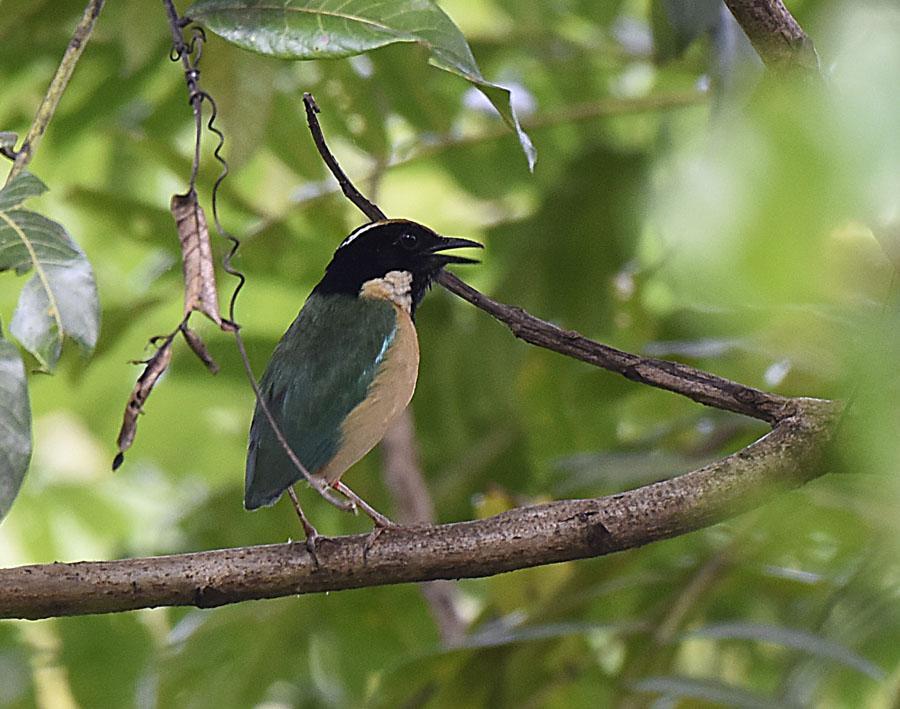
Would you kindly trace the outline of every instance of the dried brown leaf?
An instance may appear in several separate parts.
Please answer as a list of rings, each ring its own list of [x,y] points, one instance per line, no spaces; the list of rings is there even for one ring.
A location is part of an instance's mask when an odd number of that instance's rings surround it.
[[[159,378],[171,362],[173,337],[168,337],[162,344],[151,359],[147,361],[145,368],[135,384],[126,406],[122,424],[117,441],[119,451],[113,462],[112,469],[116,470],[124,460],[124,453],[133,443],[136,433],[138,415],[142,414],[142,408]]]
[[[182,250],[183,269],[185,292],[184,316],[196,310],[206,315],[218,325],[222,325],[222,319],[219,313],[217,290],[207,222],[202,208],[198,203],[196,193],[192,191],[184,195],[177,194],[172,197],[170,208],[176,223]]]
[[[186,325],[182,325],[181,331],[189,347],[213,374],[217,374],[219,370],[219,366],[212,357],[203,341],[198,334]]]

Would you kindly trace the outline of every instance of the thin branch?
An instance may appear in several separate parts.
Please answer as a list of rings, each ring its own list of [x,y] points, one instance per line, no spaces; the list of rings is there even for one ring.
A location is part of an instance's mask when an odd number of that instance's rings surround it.
[[[566,106],[556,111],[537,114],[522,118],[521,125],[529,133],[547,128],[603,118],[657,111],[665,111],[698,106],[708,102],[708,96],[705,92],[691,91],[666,93],[634,98],[611,98]],[[413,138],[409,143],[397,147],[386,164],[379,162],[359,180],[367,182],[379,176],[381,172],[404,166],[423,159],[433,158],[445,152],[459,148],[464,148],[512,136],[505,123],[473,134],[465,135],[447,134],[434,139]],[[311,194],[291,200],[290,210],[295,209],[335,193],[341,186],[322,183]],[[252,228],[251,234],[255,235],[285,220],[285,213],[261,217]]]
[[[531,315],[521,308],[502,304],[477,291],[450,272],[442,271],[436,279],[442,286],[506,324],[516,336],[528,342],[618,373],[632,380],[678,393],[709,406],[746,415],[773,424],[789,413],[786,405],[790,399],[766,392],[678,363],[635,355],[592,341],[576,332],[564,329]],[[360,193],[340,167],[324,141],[316,115],[318,108],[313,97],[306,92],[304,99],[310,128],[321,156],[341,186],[344,193],[362,212],[374,220],[386,218],[383,212]]]
[[[303,100],[309,128],[317,148],[323,160],[338,182],[344,195],[372,221],[386,220],[386,215],[380,208],[365,197],[350,181],[327,146],[316,115],[320,110],[313,96],[309,93],[304,93]]]
[[[748,447],[720,461],[675,478],[603,498],[561,501],[511,510],[491,518],[432,527],[389,529],[366,551],[368,534],[319,540],[316,565],[301,542],[114,561],[45,564],[0,570],[0,618],[32,618],[112,612],[167,605],[209,607],[249,600],[344,589],[447,578],[480,577],[538,565],[605,555],[701,529],[760,505],[783,490],[796,487],[824,473],[822,462],[840,407],[837,403],[811,399],[792,399],[792,413],[781,418],[773,431]]]
[[[613,348],[591,340],[574,331],[566,330],[532,315],[521,308],[500,303],[474,289],[450,272],[444,271],[436,278],[443,287],[481,309],[509,327],[515,336],[527,342],[620,374],[630,380],[677,393],[708,406],[745,415],[774,424],[791,413],[792,399],[759,390],[679,363],[636,355]]]
[[[408,408],[391,426],[381,443],[385,482],[393,498],[398,521],[404,525],[432,524],[436,521],[433,501],[420,466],[415,434],[414,418]],[[443,643],[449,647],[458,642],[464,637],[467,624],[457,611],[459,600],[458,588],[452,581],[436,580],[422,584],[421,589],[438,629]]]
[[[35,116],[34,120],[16,155],[14,164],[6,180],[7,184],[28,165],[57,108],[59,102],[74,71],[76,65],[87,44],[96,21],[103,7],[105,0],[89,0],[81,19],[77,25],[60,63]]]
[[[202,104],[204,96],[199,87],[199,71],[198,66],[205,37],[202,29],[198,29],[189,44],[184,41],[183,30],[185,23],[179,15],[172,0],[163,0],[173,41],[171,59],[181,61],[184,71],[185,79],[195,123],[195,136],[193,161],[188,193],[195,191],[196,180],[199,169],[202,128]]]
[[[733,532],[730,540],[709,556],[697,567],[683,586],[669,597],[665,599],[659,619],[654,623],[655,627],[648,635],[644,644],[640,645],[619,673],[617,684],[620,688],[620,696],[613,708],[618,709],[629,709],[646,706],[641,696],[632,691],[632,684],[641,677],[664,674],[678,648],[674,641],[698,603],[735,563],[735,551],[745,542],[747,535],[758,522],[759,514],[748,513],[741,519],[737,529]]]
[[[724,0],[727,6],[749,39],[764,63],[770,68],[783,73],[796,70],[811,73],[818,73],[819,69],[818,57],[812,41],[803,30],[781,0]]]
[[[212,97],[201,89],[199,63],[202,56],[205,34],[202,28],[194,28],[190,42],[184,41],[184,27],[191,23],[179,16],[172,0],[163,0],[173,41],[171,58],[182,63],[195,125],[195,135],[191,174],[188,188],[185,194],[176,196],[186,198],[194,204],[192,232],[206,236],[207,228],[201,209],[197,203],[196,184],[201,155],[201,139],[203,130],[202,111],[204,100],[210,104],[211,112],[207,127],[219,139],[213,154],[215,158],[223,167],[214,184],[212,198],[214,221],[218,232],[231,242],[231,248],[224,261],[224,270],[239,280],[229,302],[228,321],[218,316],[217,305],[215,315],[206,312],[223,330],[232,334],[246,374],[259,406],[283,450],[294,467],[316,492],[333,506],[344,511],[355,511],[355,503],[341,500],[333,493],[324,480],[313,478],[294,452],[269,408],[253,372],[235,316],[236,299],[245,281],[244,275],[232,266],[232,260],[241,242],[222,227],[217,206],[218,189],[228,174],[228,165],[221,153],[224,143],[224,134],[215,125],[218,109]],[[116,459],[115,467],[121,464],[121,453]],[[208,252],[206,257],[212,270],[211,256]],[[217,300],[216,296],[208,296],[210,301]],[[192,348],[196,354],[200,355],[196,348]]]

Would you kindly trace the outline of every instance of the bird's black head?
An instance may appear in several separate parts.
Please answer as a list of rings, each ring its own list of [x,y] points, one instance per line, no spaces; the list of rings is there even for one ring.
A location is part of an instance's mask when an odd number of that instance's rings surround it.
[[[412,311],[420,303],[426,291],[440,270],[449,263],[477,263],[474,259],[442,253],[449,249],[464,247],[482,248],[481,244],[466,239],[441,236],[423,225],[407,220],[398,220],[373,222],[357,228],[340,244],[326,270],[325,275],[313,292],[321,294],[340,294],[358,295],[364,283],[381,278],[391,271],[408,272],[412,277],[410,297]]]

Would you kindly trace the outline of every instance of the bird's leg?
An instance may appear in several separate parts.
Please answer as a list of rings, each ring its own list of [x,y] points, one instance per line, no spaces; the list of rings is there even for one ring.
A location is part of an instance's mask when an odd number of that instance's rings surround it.
[[[377,528],[385,528],[398,526],[385,516],[376,510],[341,481],[338,480],[331,484],[333,488],[349,499],[352,503],[368,515],[372,520]]]
[[[331,492],[329,484],[324,480],[314,477],[310,477],[309,483],[327,502],[338,509],[355,514],[357,513],[357,507],[355,503],[352,499],[344,500],[334,497]]]
[[[350,500],[373,520],[375,527],[373,531],[367,537],[363,552],[363,556],[364,562],[367,557],[369,550],[375,542],[387,528],[396,528],[399,526],[375,509],[343,483],[339,480],[332,483],[332,487]]]
[[[287,488],[290,499],[303,527],[305,535],[305,545],[313,560],[316,566],[320,565],[316,554],[316,542],[320,535],[318,533],[316,529],[307,518],[300,505],[299,500],[292,486]]]

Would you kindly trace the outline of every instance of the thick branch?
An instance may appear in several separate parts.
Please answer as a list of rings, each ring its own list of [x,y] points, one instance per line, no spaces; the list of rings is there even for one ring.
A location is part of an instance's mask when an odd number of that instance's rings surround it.
[[[438,282],[444,287],[492,316],[509,327],[515,336],[530,343],[620,374],[628,379],[683,395],[699,403],[759,419],[774,424],[791,413],[792,399],[759,390],[679,363],[636,355],[607,346],[589,339],[574,331],[566,330],[532,315],[521,308],[500,303],[474,289],[451,273],[444,271],[438,277]]]
[[[781,0],[724,0],[727,6],[766,65],[772,69],[781,72],[796,70],[811,72],[819,72],[818,58],[813,43],[800,26]]]
[[[321,541],[317,549],[319,565],[313,564],[303,544],[282,544],[127,560],[29,566],[0,570],[0,617],[37,619],[54,616],[112,612],[168,605],[210,607],[247,600],[445,578],[479,577],[539,565],[613,553],[709,526],[759,505],[780,491],[800,485],[824,472],[820,466],[839,407],[833,402],[795,398],[773,431],[749,447],[722,460],[689,473],[628,492],[597,499],[562,501],[515,509],[488,519],[437,526],[388,530],[365,552],[367,535],[340,537]]]
[[[81,19],[76,27],[62,59],[39,107],[32,124],[16,155],[14,164],[7,178],[7,183],[24,169],[31,160],[39,142],[47,128],[56,110],[58,104],[74,71],[76,65],[87,43],[105,0],[90,0],[85,8]]]

